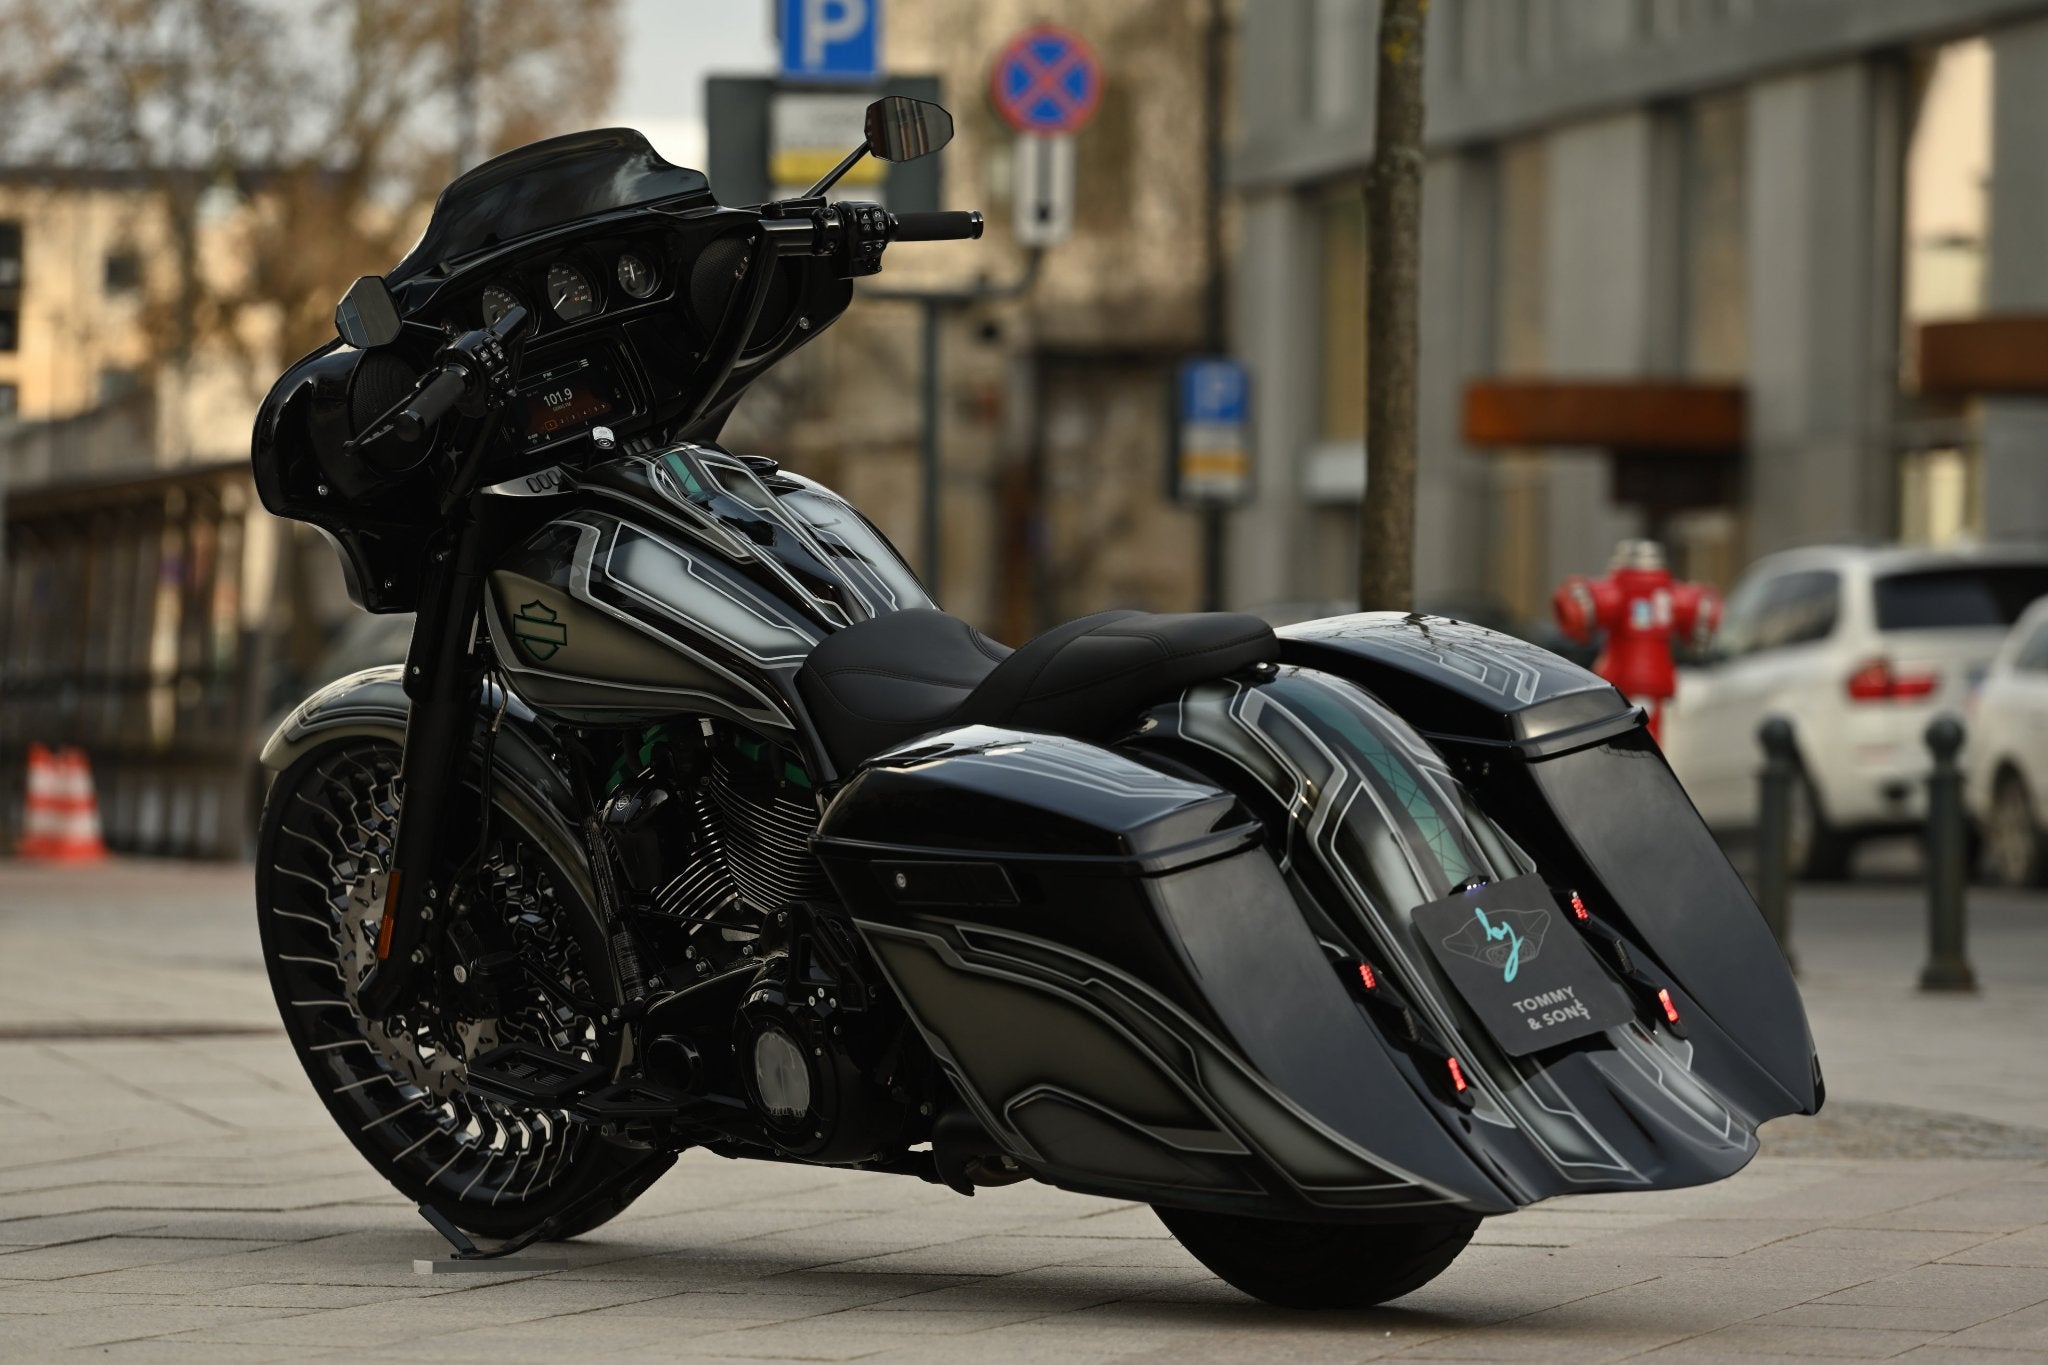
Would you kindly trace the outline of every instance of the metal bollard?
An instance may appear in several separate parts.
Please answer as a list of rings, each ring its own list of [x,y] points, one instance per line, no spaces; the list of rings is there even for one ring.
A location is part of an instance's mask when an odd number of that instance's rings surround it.
[[[1763,721],[1757,733],[1766,758],[1759,777],[1759,794],[1757,902],[1787,961],[1797,971],[1789,945],[1790,913],[1792,799],[1798,769],[1793,729],[1788,719],[1774,714]]]
[[[1929,724],[1924,737],[1934,761],[1928,781],[1928,820],[1925,840],[1929,898],[1929,959],[1920,976],[1920,989],[1931,991],[1975,991],[1977,982],[1965,955],[1965,900],[1966,820],[1962,796],[1963,778],[1956,758],[1966,736],[1959,720],[1943,714]]]

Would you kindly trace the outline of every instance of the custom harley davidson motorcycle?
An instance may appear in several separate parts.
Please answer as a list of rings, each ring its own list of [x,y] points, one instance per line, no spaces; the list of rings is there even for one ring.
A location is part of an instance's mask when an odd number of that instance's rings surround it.
[[[497,157],[447,186],[418,245],[386,277],[361,279],[337,308],[338,339],[295,364],[268,395],[254,430],[254,472],[266,507],[329,534],[362,608],[419,613],[407,662],[350,676],[307,699],[270,739],[258,885],[262,945],[286,1029],[324,1103],[363,1155],[469,1256],[585,1233],[620,1212],[691,1146],[723,1155],[894,1172],[973,1191],[1025,1179],[1150,1205],[1197,1259],[1249,1294],[1290,1306],[1363,1306],[1409,1292],[1446,1268],[1483,1218],[1564,1193],[1666,1188],[1727,1177],[1753,1156],[1762,1120],[1819,1107],[1822,1085],[1798,994],[1758,911],[1681,792],[1636,711],[1599,678],[1523,642],[1444,618],[1381,612],[1274,630],[1248,615],[1101,612],[1009,649],[934,607],[924,586],[859,511],[815,481],[714,441],[748,384],[832,323],[897,244],[980,236],[978,213],[901,213],[824,196],[861,154],[903,160],[943,146],[952,122],[938,107],[890,97],[869,109],[863,145],[805,197],[734,209],[627,129],[564,136]]]

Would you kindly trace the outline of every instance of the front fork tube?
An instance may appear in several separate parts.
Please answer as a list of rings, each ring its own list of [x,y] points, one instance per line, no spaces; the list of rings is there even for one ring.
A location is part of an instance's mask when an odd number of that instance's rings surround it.
[[[451,861],[437,856],[446,826],[450,800],[461,788],[460,775],[474,723],[483,665],[474,651],[485,573],[483,537],[476,517],[464,521],[452,550],[438,550],[431,567],[435,579],[425,597],[407,659],[404,686],[411,701],[401,764],[403,801],[376,945],[377,963],[358,994],[366,1015],[375,1018],[390,1014],[426,957],[426,944],[437,917],[447,914],[450,889],[439,881]]]

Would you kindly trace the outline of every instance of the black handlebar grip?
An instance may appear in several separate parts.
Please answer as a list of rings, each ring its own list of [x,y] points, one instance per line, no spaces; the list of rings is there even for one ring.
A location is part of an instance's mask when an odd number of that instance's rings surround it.
[[[460,367],[451,365],[443,368],[437,375],[415,394],[414,399],[393,422],[394,433],[402,440],[417,441],[426,429],[448,413],[464,397],[468,382],[468,372]]]
[[[892,237],[899,241],[979,240],[983,232],[983,217],[979,211],[940,211],[936,212],[910,212],[896,215],[896,226]]]

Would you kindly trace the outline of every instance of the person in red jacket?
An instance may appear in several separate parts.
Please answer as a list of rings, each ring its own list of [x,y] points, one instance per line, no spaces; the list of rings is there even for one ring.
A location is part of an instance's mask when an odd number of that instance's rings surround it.
[[[1624,540],[1617,545],[1606,576],[1596,579],[1572,574],[1557,588],[1552,604],[1561,629],[1574,641],[1589,642],[1596,631],[1605,632],[1605,644],[1593,670],[1627,696],[1648,706],[1651,733],[1657,735],[1663,703],[1675,693],[1676,676],[1672,653],[1672,636],[1702,644],[1720,623],[1721,601],[1711,586],[1675,580],[1666,565],[1661,545],[1651,540]]]

